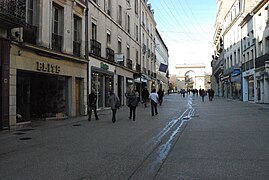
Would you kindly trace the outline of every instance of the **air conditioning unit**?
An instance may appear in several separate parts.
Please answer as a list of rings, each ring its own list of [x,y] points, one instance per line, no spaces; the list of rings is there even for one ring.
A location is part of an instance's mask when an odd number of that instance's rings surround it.
[[[15,28],[11,29],[11,39],[18,42],[23,42],[23,28],[21,27],[19,28]]]

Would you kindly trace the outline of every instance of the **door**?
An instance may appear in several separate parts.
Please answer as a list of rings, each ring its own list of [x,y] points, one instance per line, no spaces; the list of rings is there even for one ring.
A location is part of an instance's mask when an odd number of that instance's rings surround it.
[[[75,91],[75,95],[76,109],[76,116],[79,116],[80,114],[81,104],[81,100],[80,96],[81,98],[80,93],[81,95],[80,90],[80,84],[81,80],[80,79],[76,79],[75,85],[76,83],[75,88],[76,86]]]

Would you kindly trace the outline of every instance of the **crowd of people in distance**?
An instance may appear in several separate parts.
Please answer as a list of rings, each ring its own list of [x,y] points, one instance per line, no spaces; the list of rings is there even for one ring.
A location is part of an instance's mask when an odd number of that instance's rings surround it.
[[[185,89],[181,89],[179,92],[184,98],[186,93],[190,94],[191,92],[194,96],[198,96],[198,95],[202,97],[202,101],[204,102],[204,97],[207,96],[208,93],[209,101],[212,101],[214,97],[214,93],[215,93],[213,89],[212,88],[207,90],[206,92],[205,90],[200,88],[199,90],[197,89],[189,89],[186,91]]]
[[[155,88],[149,94],[148,88],[144,88],[141,95],[142,97],[142,103],[146,109],[148,102],[149,101],[150,101],[151,107],[151,116],[158,115],[158,107],[157,109],[158,103],[161,107],[162,103],[163,103],[164,91],[165,90],[159,89],[157,93]],[[139,93],[138,91],[135,91],[135,89],[131,87],[125,95],[125,96],[127,100],[127,105],[129,109],[129,116],[128,118],[133,120],[134,122],[136,119],[136,108],[138,104],[140,98]],[[179,92],[184,98],[186,93],[190,94],[191,92],[194,96],[198,96],[198,95],[202,97],[202,101],[204,102],[204,98],[208,93],[209,101],[212,101],[214,97],[214,93],[215,93],[213,89],[210,89],[206,91],[203,89],[189,89],[186,91],[185,89],[181,89]],[[112,113],[112,122],[115,123],[116,121],[116,117],[117,109],[119,109],[121,105],[121,103],[119,97],[113,91],[110,91],[110,92],[107,104],[111,107]],[[92,110],[94,112],[95,118],[97,121],[99,118],[96,109],[97,108],[96,104],[97,100],[97,97],[95,89],[92,89],[91,93],[88,97],[88,101],[89,103],[88,108],[89,112],[88,121],[91,121]]]

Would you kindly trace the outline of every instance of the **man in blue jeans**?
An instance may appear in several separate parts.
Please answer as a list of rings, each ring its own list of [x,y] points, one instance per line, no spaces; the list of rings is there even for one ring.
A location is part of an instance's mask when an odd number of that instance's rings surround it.
[[[149,96],[149,97],[151,101],[151,108],[152,116],[154,116],[154,112],[155,110],[155,115],[159,114],[158,113],[157,109],[157,105],[159,100],[159,97],[157,93],[156,94],[156,89],[153,89],[150,95]]]

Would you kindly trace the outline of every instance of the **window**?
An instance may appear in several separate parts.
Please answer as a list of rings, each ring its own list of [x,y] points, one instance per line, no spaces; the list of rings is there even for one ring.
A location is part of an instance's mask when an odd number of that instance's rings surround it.
[[[135,29],[136,34],[135,32],[136,36],[136,38],[135,36],[137,42],[138,40],[138,33],[139,35],[138,29],[138,25],[136,25],[136,31]]]
[[[138,14],[138,0],[135,0],[135,13]]]
[[[130,17],[127,13],[127,32],[130,33]]]
[[[119,4],[118,9],[118,22],[121,26],[122,24],[122,8]]]
[[[122,44],[120,40],[118,40],[118,52],[119,54],[122,53]]]
[[[34,18],[34,4],[33,0],[27,0],[26,4],[27,2],[27,13],[26,11],[27,15],[26,17],[28,18],[26,20],[27,24],[33,25],[34,23],[33,16]]]
[[[266,53],[269,53],[269,36],[265,38],[265,47]]]
[[[130,60],[130,48],[128,44],[126,51],[127,55],[126,54],[128,60],[129,58]]]
[[[53,6],[53,33],[57,35],[63,34],[62,33],[62,23],[61,25],[62,19],[62,11],[63,11],[61,7],[60,7],[55,4]]]
[[[63,8],[58,5],[54,3],[53,2],[52,16],[53,20],[52,21],[52,49],[60,52],[62,49],[63,39],[61,35],[62,35],[63,31],[63,24],[62,26],[63,20]]]
[[[112,11],[111,13],[112,9],[111,6],[112,6],[111,4],[111,0],[108,0],[108,4],[107,13],[109,15],[111,15]]]
[[[236,57],[237,59],[236,52],[236,51],[234,51],[234,54],[233,65],[237,64],[237,60]]]
[[[145,26],[144,19],[144,11],[142,11],[142,25]]]
[[[138,50],[136,50],[136,62],[138,65],[138,58],[139,54]]]
[[[80,52],[81,40],[81,20],[78,16],[74,15],[74,31],[73,36],[74,34],[73,39],[73,54],[77,56],[80,56]]]
[[[81,41],[80,37],[81,39],[81,20],[78,16],[74,16],[74,41],[76,42],[80,42]]]
[[[92,26],[92,40],[97,40],[97,26],[93,21]]]
[[[111,37],[110,32],[107,32],[107,48],[111,48]]]
[[[258,44],[258,56],[262,56],[263,52],[263,45],[261,40]]]

